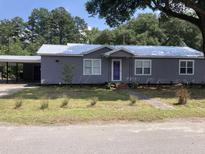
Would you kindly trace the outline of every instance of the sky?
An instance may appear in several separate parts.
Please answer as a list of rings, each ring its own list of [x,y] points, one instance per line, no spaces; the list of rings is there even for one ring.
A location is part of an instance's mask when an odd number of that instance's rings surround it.
[[[89,17],[89,15],[85,9],[85,4],[87,0],[0,0],[0,20],[5,19],[10,19],[17,16],[22,17],[26,22],[28,19],[28,17],[31,13],[34,8],[38,8],[42,7],[51,10],[58,7],[63,7],[68,11],[70,12],[72,16],[78,16],[84,19],[90,28],[91,27],[96,27],[102,30],[110,27],[106,24],[104,19],[100,19],[97,17]],[[149,10],[145,10],[144,12],[150,12]],[[142,13],[144,11],[138,11],[138,13]]]

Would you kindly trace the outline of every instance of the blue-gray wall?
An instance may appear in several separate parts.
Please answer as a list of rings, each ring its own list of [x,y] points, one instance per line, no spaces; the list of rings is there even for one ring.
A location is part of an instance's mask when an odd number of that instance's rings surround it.
[[[107,48],[91,53],[83,57],[77,57],[55,56],[41,56],[41,80],[42,84],[56,84],[63,83],[62,71],[65,64],[71,65],[74,67],[73,78],[72,84],[102,84],[106,82],[111,82],[111,63],[112,59],[122,59],[122,82],[129,82],[130,78],[133,81],[137,81],[140,83],[158,83],[183,82],[187,82],[200,83],[205,82],[205,59],[194,59],[195,63],[194,75],[179,75],[179,60],[183,59],[154,59],[147,58],[152,60],[152,75],[148,75],[138,76],[134,75],[134,64],[135,58],[130,58],[130,54],[120,53],[111,55],[109,58],[103,57],[103,53],[110,51],[110,49]],[[89,75],[83,76],[83,58],[101,58],[102,62],[102,66],[101,75],[87,76]]]

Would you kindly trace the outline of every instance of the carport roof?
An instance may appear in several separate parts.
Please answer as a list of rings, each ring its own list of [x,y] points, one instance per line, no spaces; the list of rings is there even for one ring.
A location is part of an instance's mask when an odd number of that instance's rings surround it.
[[[0,62],[7,62],[22,63],[41,63],[41,56],[21,56],[7,55],[0,55]]]

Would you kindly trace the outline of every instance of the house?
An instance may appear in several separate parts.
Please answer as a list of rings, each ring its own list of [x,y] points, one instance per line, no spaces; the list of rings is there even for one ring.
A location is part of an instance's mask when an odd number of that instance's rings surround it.
[[[18,68],[21,64],[23,68],[22,72],[23,80],[32,82],[35,81],[41,82],[41,84],[64,84],[65,82],[63,73],[66,67],[71,67],[69,74],[72,74],[72,84],[102,84],[110,82],[136,83],[147,84],[149,83],[154,84],[166,84],[183,82],[184,83],[193,83],[198,84],[205,83],[205,61],[203,53],[188,47],[157,46],[147,46],[125,45],[105,45],[79,44],[70,43],[66,45],[43,45],[37,52],[38,56],[0,56],[0,64],[4,62],[7,75],[7,83],[9,79],[8,74],[8,66],[13,64],[16,68],[16,80],[18,80]]]
[[[74,44],[70,43],[66,45],[43,45],[37,53],[41,58],[41,84],[63,84],[64,82],[62,73],[65,66],[72,66],[72,84],[103,84],[109,82],[123,82],[127,83],[134,82],[145,84],[151,83],[154,84],[162,84],[177,83],[181,82],[186,83],[193,83],[200,84],[205,82],[205,60],[202,52],[193,49],[188,47],[155,46],[113,45],[103,45],[81,44]]]

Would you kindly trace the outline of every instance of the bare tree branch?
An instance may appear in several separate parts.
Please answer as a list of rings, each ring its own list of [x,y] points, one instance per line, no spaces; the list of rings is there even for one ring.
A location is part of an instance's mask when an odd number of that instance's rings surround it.
[[[182,0],[182,1],[186,6],[191,8],[197,12],[205,16],[205,10],[204,10],[199,7],[201,6],[197,4],[190,0]]]

